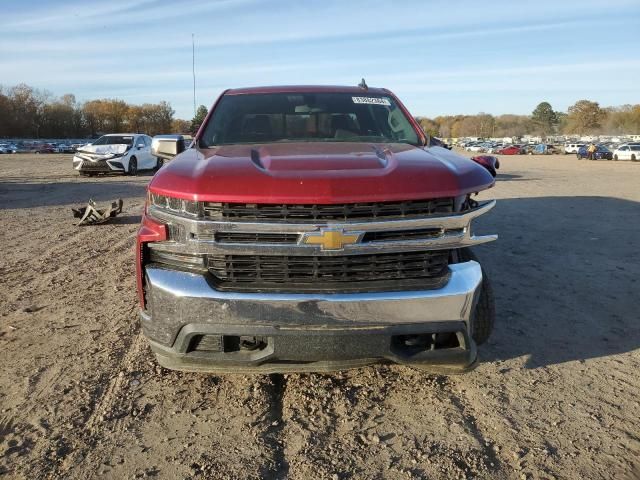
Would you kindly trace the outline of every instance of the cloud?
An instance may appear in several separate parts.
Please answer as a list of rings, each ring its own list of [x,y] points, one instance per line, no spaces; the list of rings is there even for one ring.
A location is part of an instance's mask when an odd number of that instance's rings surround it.
[[[53,31],[59,32],[67,28],[86,34],[94,28],[111,29],[120,29],[134,27],[146,27],[152,22],[181,19],[203,15],[209,15],[215,11],[238,8],[247,8],[261,0],[219,0],[207,2],[200,0],[183,1],[179,3],[163,0],[111,0],[107,2],[79,2],[54,7],[35,15],[30,11],[12,17],[9,15],[2,19],[2,29],[6,32],[35,33],[49,33]],[[168,21],[163,24],[151,24],[159,33],[169,31],[176,25]]]
[[[6,8],[0,21],[0,69],[5,86],[23,82],[57,93],[74,92],[84,98],[117,96],[134,101],[172,100],[177,111],[190,103],[191,69],[191,32],[196,34],[196,65],[198,92],[209,104],[221,88],[248,85],[294,83],[356,83],[364,75],[370,84],[383,85],[414,98],[436,91],[454,105],[462,103],[461,95],[481,93],[475,101],[491,104],[525,94],[528,87],[534,92],[551,89],[569,91],[574,84],[593,89],[626,92],[631,77],[638,77],[636,29],[640,16],[638,0],[537,0],[535,6],[504,0],[491,2],[435,0],[392,2],[385,0],[350,1],[336,0],[309,1],[289,0],[188,0],[179,3],[169,0],[113,0],[108,2],[62,1],[22,0]]]

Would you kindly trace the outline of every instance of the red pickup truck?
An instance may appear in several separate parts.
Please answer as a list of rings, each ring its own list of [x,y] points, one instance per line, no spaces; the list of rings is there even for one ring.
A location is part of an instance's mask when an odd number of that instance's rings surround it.
[[[188,371],[256,372],[273,373],[334,370],[390,361],[440,373],[467,371],[477,363],[477,347],[490,335],[495,317],[491,287],[469,247],[496,239],[496,235],[474,236],[471,221],[493,208],[495,201],[479,203],[471,195],[494,185],[490,165],[476,163],[433,143],[391,91],[362,85],[357,87],[295,86],[228,89],[216,101],[192,142],[180,136],[154,137],[152,151],[154,156],[170,160],[152,179],[137,242],[137,278],[142,328],[161,366]]]

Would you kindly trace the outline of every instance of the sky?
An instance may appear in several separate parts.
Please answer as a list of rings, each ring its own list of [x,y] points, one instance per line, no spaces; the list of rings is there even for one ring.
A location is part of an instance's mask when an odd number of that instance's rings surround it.
[[[136,104],[166,100],[175,108],[177,118],[190,119],[193,115],[192,33],[195,40],[196,102],[210,107],[222,90],[242,86],[305,84],[356,85],[363,76],[369,86],[386,87],[396,93],[414,115],[432,117],[445,114],[506,113],[529,114],[540,101],[549,101],[555,109],[564,111],[579,99],[597,100],[602,106],[640,103],[640,0],[552,0],[523,1],[433,0],[412,1],[308,0],[116,0],[91,2],[83,0],[0,0],[0,84],[5,88],[23,82],[58,96],[72,92],[79,101],[101,98],[117,98]]]

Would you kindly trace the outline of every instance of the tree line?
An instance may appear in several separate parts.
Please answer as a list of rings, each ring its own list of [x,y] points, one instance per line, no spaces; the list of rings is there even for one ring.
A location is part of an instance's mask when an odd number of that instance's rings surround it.
[[[474,137],[521,137],[525,135],[539,135],[545,137],[551,135],[580,135],[603,134],[615,135],[628,134],[640,134],[640,104],[615,107],[601,107],[596,101],[580,100],[570,107],[567,112],[555,111],[549,102],[541,102],[530,115],[519,115],[507,114],[496,116],[485,113],[474,115],[455,115],[439,116],[434,118],[420,117],[416,118],[426,132],[433,136],[445,138]]]
[[[20,84],[6,89],[0,88],[0,137],[13,138],[93,138],[105,133],[125,132],[146,133],[152,135],[177,132],[190,132],[191,122],[174,118],[174,111],[169,103],[162,101],[158,103],[146,103],[142,105],[133,105],[119,99],[99,99],[87,101],[83,103],[78,102],[73,94],[66,94],[59,98],[54,97],[51,93],[33,88],[25,84]]]
[[[174,111],[169,103],[164,101],[154,104],[133,105],[118,99],[98,99],[79,103],[73,94],[66,94],[58,98],[46,91],[38,90],[23,83],[6,89],[0,88],[0,138],[93,138],[103,133],[126,132],[140,132],[152,135],[168,133],[194,133],[207,114],[207,108],[201,105],[191,121],[174,118]],[[541,102],[530,115],[507,114],[496,116],[485,113],[473,115],[449,115],[432,118],[416,117],[427,133],[441,138],[470,137],[520,137],[527,134],[546,136],[557,134],[640,134],[640,104],[603,108],[596,101],[580,100],[570,107],[567,112],[555,111],[548,102]]]

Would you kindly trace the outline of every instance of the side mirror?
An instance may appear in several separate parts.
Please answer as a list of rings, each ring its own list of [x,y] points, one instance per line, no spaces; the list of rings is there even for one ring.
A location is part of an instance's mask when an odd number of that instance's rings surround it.
[[[167,160],[169,160],[185,150],[190,144],[192,139],[189,137],[181,135],[158,135],[152,138],[152,143],[151,152],[153,156]]]
[[[145,147],[145,144],[144,143],[140,143],[138,144],[137,145],[137,149],[141,149]]]
[[[498,158],[493,156],[485,155],[477,156],[471,158],[471,160],[477,163],[482,166],[489,171],[493,177],[497,177],[497,170],[500,166]]]

